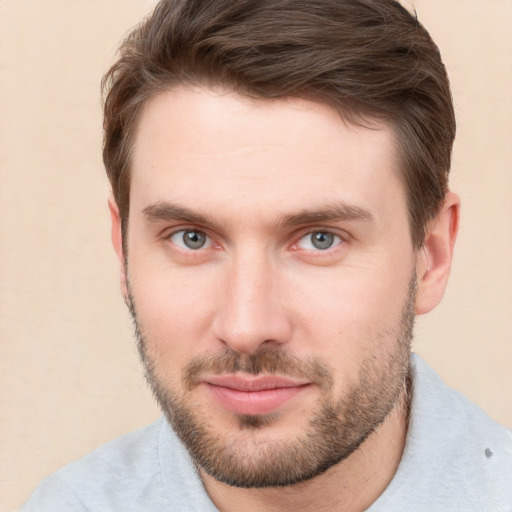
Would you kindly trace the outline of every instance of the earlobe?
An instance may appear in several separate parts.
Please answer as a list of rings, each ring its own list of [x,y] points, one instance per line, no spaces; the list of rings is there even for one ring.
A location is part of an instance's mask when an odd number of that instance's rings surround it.
[[[120,284],[123,295],[125,298],[127,295],[127,288],[126,265],[123,240],[122,222],[118,206],[113,196],[109,196],[108,204],[111,220],[111,237],[112,243],[120,264]]]
[[[418,252],[417,275],[418,292],[416,302],[416,315],[424,314],[435,308],[441,300],[444,294],[450,272],[455,242],[459,225],[460,199],[454,192],[448,192],[440,212],[430,224],[422,250]]]

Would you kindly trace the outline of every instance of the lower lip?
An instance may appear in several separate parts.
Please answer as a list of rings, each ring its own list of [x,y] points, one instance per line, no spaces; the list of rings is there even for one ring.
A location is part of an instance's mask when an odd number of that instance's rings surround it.
[[[246,415],[262,415],[269,414],[276,411],[280,407],[306,389],[310,385],[305,385],[270,389],[255,391],[241,391],[226,387],[208,384],[208,387],[215,400],[225,409],[237,414]]]

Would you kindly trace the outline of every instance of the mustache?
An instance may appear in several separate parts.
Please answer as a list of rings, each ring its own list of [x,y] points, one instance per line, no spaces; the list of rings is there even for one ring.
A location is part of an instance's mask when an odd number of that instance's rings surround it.
[[[333,385],[332,373],[326,364],[317,358],[300,358],[282,350],[264,350],[251,354],[241,354],[227,347],[220,353],[196,356],[183,368],[182,377],[185,390],[190,391],[201,381],[201,377],[207,374],[217,375],[240,372],[253,375],[266,374],[277,374],[284,376],[306,379],[325,390],[330,389]]]

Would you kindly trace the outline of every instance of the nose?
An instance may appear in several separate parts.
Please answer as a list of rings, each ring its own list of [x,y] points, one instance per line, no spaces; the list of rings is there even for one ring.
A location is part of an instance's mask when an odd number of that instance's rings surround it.
[[[224,295],[220,301],[221,305],[217,311],[213,323],[213,333],[216,338],[238,353],[245,354],[251,354],[256,352],[264,346],[269,348],[287,343],[291,337],[292,325],[283,300],[285,294],[283,281],[275,264],[264,256],[252,254],[235,258],[228,264],[224,277],[225,281],[221,291]]]

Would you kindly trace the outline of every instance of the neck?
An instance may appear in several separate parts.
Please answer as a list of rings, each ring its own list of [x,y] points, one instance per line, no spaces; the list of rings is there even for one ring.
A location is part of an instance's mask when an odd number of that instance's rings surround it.
[[[361,445],[354,453],[322,474],[306,482],[283,488],[245,489],[229,486],[214,479],[200,470],[204,485],[213,502],[221,512],[236,512],[242,510],[246,512],[283,512],[287,511],[300,512],[316,512],[331,511],[357,512],[366,510],[384,491],[391,481],[398,467],[404,448],[407,429],[408,411],[408,401],[405,392],[385,420]]]

